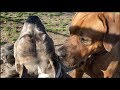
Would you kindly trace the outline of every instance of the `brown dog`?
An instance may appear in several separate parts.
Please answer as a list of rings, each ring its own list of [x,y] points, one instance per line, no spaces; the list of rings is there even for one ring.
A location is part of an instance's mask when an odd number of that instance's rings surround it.
[[[70,75],[75,78],[76,77],[82,77],[83,73],[85,72],[92,77],[104,77],[104,78],[108,77],[110,78],[115,77],[118,71],[118,68],[120,68],[120,48],[119,50],[120,44],[118,43],[117,43],[120,39],[120,13],[104,12],[84,12],[80,13],[76,13],[74,17],[73,18],[71,25],[69,29],[70,33],[70,37],[67,40],[64,45],[59,48],[57,53],[64,68],[65,69],[67,69],[67,71],[75,69]]]

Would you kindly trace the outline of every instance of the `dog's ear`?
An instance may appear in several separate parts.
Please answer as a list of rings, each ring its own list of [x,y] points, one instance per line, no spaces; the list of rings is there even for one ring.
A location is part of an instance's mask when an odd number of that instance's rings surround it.
[[[70,34],[71,35],[75,34],[76,33],[80,30],[80,27],[79,27],[83,22],[87,16],[88,16],[90,12],[75,12],[77,13],[73,16],[71,24],[69,28]]]
[[[115,13],[111,15],[109,14],[104,17],[106,17],[107,31],[104,37],[103,44],[105,48],[108,52],[110,52],[112,48],[117,42],[120,38],[120,14],[118,13],[119,14]]]
[[[17,70],[19,74],[19,77],[22,78],[26,78],[27,76],[27,70],[24,65],[17,64]]]

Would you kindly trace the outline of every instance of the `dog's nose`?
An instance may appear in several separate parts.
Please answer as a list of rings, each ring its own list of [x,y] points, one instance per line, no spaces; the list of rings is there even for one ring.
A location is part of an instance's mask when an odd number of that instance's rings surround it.
[[[64,47],[60,47],[59,49],[58,47],[57,54],[60,58],[64,58],[66,55],[66,49]]]
[[[33,25],[37,26],[37,30],[40,31],[44,32],[45,33],[46,33],[45,28],[40,19],[38,16],[29,16],[27,20],[26,21],[27,24]]]
[[[39,17],[37,16],[29,16],[27,20],[25,21],[28,23],[34,24],[38,22],[39,21]]]

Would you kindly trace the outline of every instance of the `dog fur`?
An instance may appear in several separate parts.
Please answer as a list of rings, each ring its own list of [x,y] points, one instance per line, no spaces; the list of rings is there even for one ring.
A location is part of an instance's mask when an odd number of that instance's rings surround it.
[[[120,45],[118,41],[120,40],[120,13],[104,12],[79,12],[74,15],[71,25],[69,29],[70,33],[70,37],[66,40],[65,44],[63,45],[59,48],[57,53],[60,58],[60,61],[66,68],[74,70],[70,75],[74,78],[77,78],[82,77],[82,76],[84,72],[86,73],[93,78],[113,78],[119,72],[120,64],[119,66],[120,60],[120,51],[119,49]]]
[[[41,21],[40,20],[37,16],[29,16],[25,23],[23,27],[20,35],[16,42],[15,41],[14,48],[14,53],[15,61],[16,71],[20,74],[20,78],[28,78],[30,77],[35,78],[37,77],[42,78],[44,77],[40,74],[45,74],[48,76],[43,78],[55,78],[56,71],[55,67],[56,57],[55,53],[53,40],[52,40],[46,32],[45,28]],[[42,72],[39,71],[40,68]],[[43,77],[40,77],[41,76]]]

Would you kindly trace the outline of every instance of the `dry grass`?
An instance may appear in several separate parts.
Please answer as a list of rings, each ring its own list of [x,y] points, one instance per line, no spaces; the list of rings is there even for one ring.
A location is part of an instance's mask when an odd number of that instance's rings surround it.
[[[39,16],[39,17],[43,23],[45,27],[49,34],[49,31],[53,33],[52,36],[53,38],[65,35],[68,34],[69,34],[68,28],[70,24],[72,17],[75,14],[72,12],[1,12],[1,14],[0,18],[1,18],[0,22],[1,26],[0,25],[1,31],[1,38],[0,45],[4,44],[5,43],[14,43],[17,39],[19,35],[24,23],[28,16],[30,16],[34,15]],[[57,32],[58,34],[56,35],[55,33]],[[64,34],[62,35],[59,34]],[[55,37],[54,36],[55,34]]]

